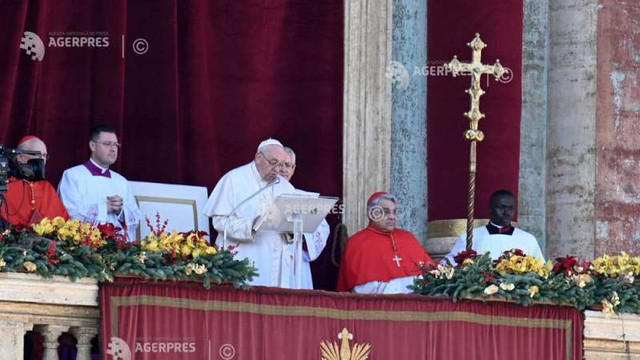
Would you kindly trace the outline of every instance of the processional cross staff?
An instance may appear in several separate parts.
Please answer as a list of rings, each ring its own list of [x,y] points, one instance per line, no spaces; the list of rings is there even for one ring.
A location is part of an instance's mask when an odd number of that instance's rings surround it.
[[[495,65],[486,65],[481,63],[481,50],[488,46],[480,39],[480,35],[476,33],[474,38],[471,42],[466,44],[472,49],[472,61],[468,63],[459,62],[455,54],[452,60],[444,66],[452,73],[453,77],[460,75],[471,75],[471,84],[470,88],[464,91],[469,95],[471,102],[470,110],[463,114],[470,122],[470,128],[464,132],[464,138],[470,142],[470,153],[469,176],[468,191],[466,239],[466,249],[470,250],[472,246],[474,211],[475,188],[476,170],[476,152],[477,142],[484,140],[484,133],[477,128],[480,120],[485,117],[485,114],[481,113],[479,108],[480,98],[485,93],[480,86],[480,82],[482,74],[492,74],[497,82],[505,72],[505,70],[497,59]]]

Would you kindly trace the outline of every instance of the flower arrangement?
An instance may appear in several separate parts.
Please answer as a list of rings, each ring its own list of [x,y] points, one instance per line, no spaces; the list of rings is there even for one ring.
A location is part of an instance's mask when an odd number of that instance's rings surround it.
[[[15,271],[35,273],[45,277],[56,275],[68,276],[72,279],[83,277],[91,277],[101,281],[112,281],[113,277],[118,275],[135,276],[157,280],[201,280],[208,289],[211,283],[230,283],[237,287],[245,286],[247,281],[256,275],[256,269],[249,264],[248,260],[238,260],[234,258],[235,253],[229,249],[219,249],[207,243],[204,232],[192,232],[182,233],[166,231],[167,221],[162,224],[158,213],[155,228],[146,219],[151,231],[144,239],[130,243],[126,242],[119,229],[110,224],[95,226],[75,220],[64,220],[63,218],[45,219],[29,228],[20,226],[9,229],[0,234],[0,271],[5,272]]]
[[[639,297],[640,293],[640,285],[633,280],[640,274],[640,257],[631,257],[625,253],[615,256],[603,256],[591,262],[580,262],[576,257],[568,256],[544,263],[539,259],[528,256],[518,249],[513,249],[502,254],[497,260],[493,261],[488,253],[481,256],[471,250],[460,253],[454,259],[456,263],[424,266],[422,275],[417,278],[412,287],[415,293],[436,296],[446,296],[455,301],[465,298],[476,298],[486,301],[491,298],[508,299],[526,306],[536,302],[575,306],[577,309],[600,308],[608,315],[615,313],[640,313]]]

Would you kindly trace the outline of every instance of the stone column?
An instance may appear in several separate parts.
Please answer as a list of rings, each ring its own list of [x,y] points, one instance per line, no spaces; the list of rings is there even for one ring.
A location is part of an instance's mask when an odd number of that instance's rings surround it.
[[[343,218],[350,234],[362,229],[367,222],[365,202],[368,196],[373,192],[389,188],[391,129],[391,82],[385,76],[385,70],[391,59],[392,23],[392,0],[351,0],[345,2],[344,25],[344,59],[343,152],[343,196],[345,207]]]
[[[522,113],[520,125],[520,156],[518,214],[518,226],[530,232],[535,236],[544,252],[546,246],[545,191],[546,163],[547,95],[549,32],[549,5],[548,0],[523,0],[523,42],[522,65]]]
[[[393,0],[393,60],[404,67],[409,78],[393,81],[391,151],[391,173],[390,192],[398,198],[398,226],[412,232],[423,245],[426,241],[427,195],[426,134],[426,77],[414,69],[421,69],[426,65],[427,57],[426,23],[427,15],[427,2],[423,0]]]
[[[22,359],[24,356],[24,336],[27,330],[24,321],[8,318],[4,319],[0,319],[0,360],[7,360]]]
[[[550,0],[550,49],[548,89],[547,166],[547,181],[546,202],[547,242],[546,253],[549,258],[571,254],[589,259],[593,258],[595,229],[594,223],[595,195],[596,100],[597,96],[596,57],[597,0]]]
[[[43,360],[58,360],[58,355],[57,351],[59,344],[58,339],[62,333],[69,330],[69,326],[57,325],[36,325],[35,330],[39,332],[43,335],[44,339],[44,353]]]
[[[596,208],[595,257],[604,254],[616,254],[623,251],[636,255],[640,254],[640,184],[640,120],[640,27],[638,21],[640,17],[640,1],[629,1],[601,0],[598,12],[598,76],[597,145]]]
[[[77,342],[77,355],[76,360],[91,360],[91,341],[98,333],[98,328],[80,327],[72,327],[71,330],[71,334],[76,338]]]

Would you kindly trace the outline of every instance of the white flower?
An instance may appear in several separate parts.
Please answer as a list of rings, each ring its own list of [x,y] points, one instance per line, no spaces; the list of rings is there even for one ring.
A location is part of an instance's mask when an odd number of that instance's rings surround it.
[[[484,293],[487,295],[491,295],[496,293],[498,291],[498,287],[497,286],[492,284],[484,289]]]
[[[603,309],[602,311],[607,318],[610,318],[614,313],[613,309],[614,307],[613,306],[608,300],[604,299],[601,302]]]
[[[193,270],[196,274],[200,275],[204,273],[208,270],[204,264],[199,264],[201,265],[195,265]]]
[[[500,286],[500,288],[506,291],[512,291],[515,287],[515,285],[511,283],[501,283]]]

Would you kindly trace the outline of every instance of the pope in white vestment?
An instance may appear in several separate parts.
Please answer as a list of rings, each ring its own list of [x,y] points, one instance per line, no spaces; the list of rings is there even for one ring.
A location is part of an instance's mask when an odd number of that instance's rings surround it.
[[[136,239],[136,231],[142,216],[139,210],[127,180],[122,176],[108,167],[116,161],[119,145],[114,131],[108,127],[98,127],[97,133],[92,132],[90,144],[91,158],[83,164],[65,170],[58,187],[58,194],[71,218],[95,224],[102,224],[109,223],[126,230],[127,241],[132,241]]]
[[[279,194],[293,194],[297,190],[277,171],[284,165],[285,155],[282,145],[277,140],[269,139],[260,144],[254,160],[250,163],[230,171],[222,177],[216,185],[204,208],[203,213],[212,218],[212,223],[218,234],[216,245],[224,247],[235,245],[238,259],[248,258],[258,271],[258,275],[249,284],[254,285],[288,288],[307,288],[311,282],[310,275],[303,266],[303,258],[302,243],[289,243],[284,235],[279,232],[256,229],[264,212]],[[309,258],[319,255],[315,246],[309,246]],[[315,235],[305,234],[306,238],[315,239]]]

